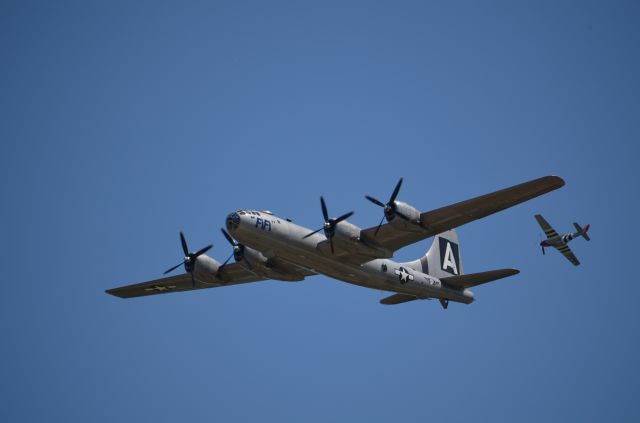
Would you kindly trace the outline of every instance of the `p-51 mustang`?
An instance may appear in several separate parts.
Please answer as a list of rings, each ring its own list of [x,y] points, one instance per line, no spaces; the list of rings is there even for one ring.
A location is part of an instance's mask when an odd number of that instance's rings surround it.
[[[548,238],[540,242],[543,254],[545,254],[545,247],[554,247],[564,255],[570,262],[577,267],[580,263],[567,244],[572,240],[580,236],[590,242],[590,238],[587,233],[591,225],[587,224],[583,229],[579,224],[574,222],[573,224],[577,231],[573,233],[567,233],[561,236],[555,231],[542,215],[536,213],[535,218],[540,226],[544,230],[546,237]]]
[[[420,212],[410,205],[397,199],[402,182],[401,177],[387,203],[368,196],[368,200],[383,208],[384,215],[379,225],[362,229],[347,221],[353,212],[346,213],[336,218],[330,218],[325,201],[321,196],[321,205],[324,223],[320,229],[313,231],[266,211],[240,210],[230,213],[226,219],[226,230],[221,230],[233,248],[232,254],[223,264],[204,254],[213,246],[207,246],[194,253],[190,252],[183,234],[180,235],[184,258],[182,262],[168,270],[165,274],[183,265],[186,273],[142,283],[106,290],[110,294],[123,298],[218,287],[271,279],[286,281],[301,281],[307,276],[322,274],[348,283],[395,293],[381,300],[381,304],[397,304],[419,299],[438,299],[444,309],[450,301],[470,304],[475,297],[468,288],[520,273],[515,269],[502,269],[464,275],[457,235],[453,229],[562,187],[565,182],[558,176],[546,176],[498,191],[427,212]],[[401,263],[391,260],[394,252],[403,247],[433,236],[434,240],[426,255],[414,261]],[[232,256],[235,263],[228,263]]]

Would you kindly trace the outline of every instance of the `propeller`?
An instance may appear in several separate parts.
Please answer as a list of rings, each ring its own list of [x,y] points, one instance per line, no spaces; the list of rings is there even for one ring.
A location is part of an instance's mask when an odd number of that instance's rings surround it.
[[[545,255],[545,248],[543,244],[542,246],[543,238],[542,233],[539,232],[539,237],[540,241],[539,244],[542,250],[542,254]]]
[[[324,198],[321,196],[320,198],[323,217],[324,219],[324,226],[310,233],[303,237],[303,240],[322,230],[324,230],[325,235],[329,240],[332,254],[334,254],[334,247],[332,238],[335,233],[335,228],[337,224],[347,219],[353,215],[354,211],[349,212],[344,214],[337,218],[329,218],[328,212]]]
[[[391,196],[386,204],[375,198],[368,195],[364,197],[371,202],[379,206],[384,208],[384,214],[374,234],[376,236],[385,218],[389,221],[393,219],[396,215],[406,220],[410,220],[409,218],[397,210],[397,207],[395,201],[397,197],[404,179],[401,177],[395,187],[393,191]]]
[[[184,258],[182,262],[172,267],[163,273],[165,275],[171,272],[184,264],[185,271],[191,274],[192,284],[195,288],[195,280],[192,273],[197,259],[200,256],[204,254],[214,246],[211,244],[201,249],[194,253],[191,253],[188,248],[186,240],[183,233],[180,231],[180,237],[182,249],[184,254]]]
[[[233,249],[231,254],[219,268],[218,272],[227,264],[229,260],[230,260],[232,256],[237,263],[243,260],[244,256],[245,247],[232,238],[228,232],[225,229],[221,228],[222,233],[228,242],[232,245]],[[251,271],[251,265],[247,259],[245,262]]]

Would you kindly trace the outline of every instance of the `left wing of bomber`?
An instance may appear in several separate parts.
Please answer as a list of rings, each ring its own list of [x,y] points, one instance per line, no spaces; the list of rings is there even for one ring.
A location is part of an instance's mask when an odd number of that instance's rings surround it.
[[[124,286],[107,290],[106,293],[122,298],[129,298],[160,294],[205,289],[233,285],[264,280],[265,279],[249,271],[238,263],[232,263],[224,266],[215,282],[204,282],[197,279],[193,283],[191,274],[187,273],[136,284]]]
[[[379,246],[394,252],[403,247],[438,234],[511,207],[562,187],[566,184],[563,179],[557,176],[546,176],[537,179],[437,209],[419,214],[419,221],[409,230],[394,225],[393,221],[380,226],[375,226],[361,231],[361,238],[364,242]]]

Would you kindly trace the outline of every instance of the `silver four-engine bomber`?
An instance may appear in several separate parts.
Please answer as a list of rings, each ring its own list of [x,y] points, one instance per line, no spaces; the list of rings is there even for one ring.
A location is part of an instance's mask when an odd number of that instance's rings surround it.
[[[427,212],[420,212],[411,205],[397,200],[402,181],[398,182],[387,203],[368,196],[368,200],[384,209],[384,215],[378,225],[363,230],[347,220],[354,212],[345,213],[332,219],[325,201],[321,196],[321,207],[324,224],[317,230],[306,228],[268,212],[242,209],[231,213],[226,219],[223,234],[232,247],[232,253],[227,260],[221,263],[205,254],[212,246],[207,246],[194,253],[189,250],[185,237],[179,233],[184,256],[183,261],[165,272],[166,274],[183,265],[186,273],[152,281],[110,289],[107,293],[123,298],[218,287],[271,279],[286,281],[301,281],[308,276],[319,274],[364,287],[395,293],[381,300],[381,304],[397,304],[418,299],[438,299],[445,309],[450,301],[468,304],[474,301],[474,295],[468,288],[519,273],[517,269],[502,269],[468,274],[464,274],[459,241],[454,228],[513,206],[562,187],[565,182],[558,176],[546,176],[498,191]],[[391,260],[396,250],[433,236],[432,245],[424,256],[414,261],[402,263]]]

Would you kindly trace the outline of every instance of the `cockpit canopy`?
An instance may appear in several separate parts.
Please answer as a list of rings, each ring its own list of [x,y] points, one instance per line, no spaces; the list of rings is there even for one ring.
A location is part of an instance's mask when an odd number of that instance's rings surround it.
[[[236,211],[237,214],[242,216],[243,215],[254,215],[259,217],[261,216],[261,212],[260,212],[253,210],[249,210],[241,209]],[[271,212],[264,211],[263,213],[272,214]]]

